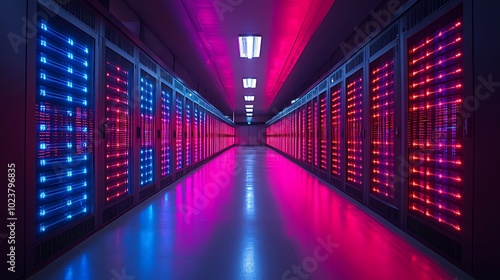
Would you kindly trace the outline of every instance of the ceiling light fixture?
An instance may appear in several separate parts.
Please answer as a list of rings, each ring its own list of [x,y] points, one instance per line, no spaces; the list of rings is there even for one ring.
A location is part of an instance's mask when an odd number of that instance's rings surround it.
[[[243,84],[244,88],[256,88],[256,84],[257,80],[256,78],[243,78]]]
[[[249,113],[253,112],[253,109],[252,108],[248,108],[247,107],[246,112],[251,112]]]
[[[239,44],[240,56],[242,58],[247,58],[249,59],[256,58],[260,57],[261,45],[261,40],[262,40],[261,36],[239,36],[238,39]]]
[[[244,108],[252,108],[255,106],[252,104],[248,104],[244,106],[246,107]]]
[[[245,101],[249,101],[250,102],[255,100],[255,96],[244,96]]]
[[[252,117],[253,115],[253,113],[247,113],[246,116],[248,117]]]

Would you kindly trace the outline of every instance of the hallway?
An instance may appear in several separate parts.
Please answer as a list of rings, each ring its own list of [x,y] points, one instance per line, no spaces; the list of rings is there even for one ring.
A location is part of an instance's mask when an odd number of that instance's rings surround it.
[[[405,234],[391,226],[366,214],[363,206],[340,194],[306,171],[271,149],[262,147],[234,147],[125,214],[34,275],[29,279],[127,279],[229,279],[409,279],[470,279],[464,273],[448,264],[422,245],[416,247]]]

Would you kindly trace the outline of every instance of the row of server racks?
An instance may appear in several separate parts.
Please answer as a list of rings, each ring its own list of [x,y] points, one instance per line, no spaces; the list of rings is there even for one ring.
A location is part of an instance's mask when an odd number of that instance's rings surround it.
[[[214,107],[184,85],[137,45],[103,17],[75,1],[65,1],[63,6],[47,1],[41,1],[30,7],[38,15],[35,34],[27,46],[26,132],[25,169],[18,163],[16,171],[25,171],[25,203],[23,216],[20,193],[16,210],[12,209],[13,216],[19,218],[16,231],[17,247],[16,272],[8,275],[20,278],[29,275],[133,207],[234,144],[235,125]],[[23,187],[18,182],[17,191]]]
[[[335,187],[346,193],[405,231],[467,272],[475,275],[481,266],[479,259],[487,257],[473,247],[473,188],[488,188],[483,185],[474,185],[472,179],[473,135],[471,129],[472,110],[464,102],[472,92],[472,66],[470,26],[471,20],[464,21],[464,4],[458,1],[417,1],[383,31],[345,61],[334,67],[328,76],[295,102],[266,123],[267,144],[288,156]],[[473,261],[478,264],[473,270]]]

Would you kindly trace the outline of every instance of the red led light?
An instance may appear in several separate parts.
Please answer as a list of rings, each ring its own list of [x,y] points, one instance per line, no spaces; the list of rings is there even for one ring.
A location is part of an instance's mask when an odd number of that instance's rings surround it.
[[[394,198],[395,194],[394,181],[394,58],[393,51],[391,50],[374,61],[370,65],[371,70],[370,81],[370,94],[372,102],[371,111],[371,129],[372,133],[371,142],[371,152],[372,156],[371,165],[371,188],[374,192],[377,195],[389,198]]]
[[[362,97],[363,93],[362,82],[362,69],[345,79],[346,80],[347,86],[347,181],[356,185],[362,185],[362,154],[363,140]]]
[[[338,84],[330,89],[331,123],[331,174],[339,177],[341,174],[340,165],[341,167],[341,122],[342,118],[341,111],[341,84]]]
[[[129,105],[129,90],[128,85],[129,73],[111,62],[107,60],[106,65],[106,89],[105,93],[106,97],[106,117],[106,126],[105,165],[106,169],[105,184],[105,191],[106,201],[109,202],[128,193],[129,183],[128,179],[129,171],[129,159],[130,139],[129,134],[130,130]]]
[[[463,168],[463,137],[458,127],[460,107],[463,99],[463,83],[462,30],[461,21],[454,21],[424,38],[418,34],[409,39],[409,84],[408,142],[410,169],[409,185],[410,189],[409,202],[411,206],[409,209],[451,229],[457,231],[461,231],[462,201],[463,184],[462,180]]]

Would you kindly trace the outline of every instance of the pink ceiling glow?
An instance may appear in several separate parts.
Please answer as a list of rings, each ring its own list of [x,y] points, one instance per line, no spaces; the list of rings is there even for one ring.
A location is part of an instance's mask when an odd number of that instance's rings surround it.
[[[310,39],[332,6],[334,0],[213,0],[175,0],[171,2],[203,59],[212,71],[215,79],[219,79],[225,90],[226,100],[233,110],[238,111],[244,110],[243,95],[251,94],[256,96],[255,112],[267,110],[273,100],[287,78]],[[257,34],[262,36],[262,46],[261,57],[250,60],[239,57],[238,44],[238,35],[252,35]],[[256,90],[243,89],[242,82],[242,77],[254,77],[258,78]]]

